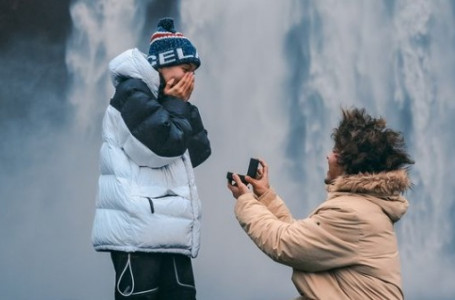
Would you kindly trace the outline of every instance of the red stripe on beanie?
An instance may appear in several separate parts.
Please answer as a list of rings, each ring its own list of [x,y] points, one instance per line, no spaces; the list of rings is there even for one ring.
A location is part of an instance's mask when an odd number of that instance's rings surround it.
[[[182,33],[178,32],[174,33],[167,33],[169,32],[164,33],[160,32],[156,32],[151,36],[151,40],[149,41],[152,41],[157,38],[170,37],[184,37]]]

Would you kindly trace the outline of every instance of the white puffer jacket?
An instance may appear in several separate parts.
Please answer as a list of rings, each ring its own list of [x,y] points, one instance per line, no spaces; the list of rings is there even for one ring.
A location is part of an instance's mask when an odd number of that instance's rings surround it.
[[[156,154],[138,138],[143,133],[133,129],[127,113],[113,105],[114,98],[106,111],[103,121],[103,141],[100,153],[100,169],[99,188],[92,237],[93,245],[97,251],[115,250],[129,252],[153,252],[178,253],[193,257],[197,256],[200,240],[200,202],[196,188],[192,164],[188,150],[184,150],[182,154],[170,157]],[[149,64],[143,53],[136,49],[131,49],[114,58],[109,65],[114,85],[119,93],[119,85],[127,78],[140,88],[128,88],[126,94],[137,93],[132,101],[140,101],[147,92],[147,101],[152,101],[155,106],[159,107],[160,112],[169,113],[162,108],[157,100],[159,81],[159,75]],[[179,121],[187,125],[186,119],[182,117]],[[177,105],[184,102],[179,99]],[[156,117],[149,118],[154,122]],[[174,128],[181,128],[180,124]]]

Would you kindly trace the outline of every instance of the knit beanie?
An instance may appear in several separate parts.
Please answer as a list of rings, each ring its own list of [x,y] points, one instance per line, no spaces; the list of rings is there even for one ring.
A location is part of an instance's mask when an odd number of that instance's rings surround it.
[[[152,34],[150,44],[148,60],[152,66],[157,70],[163,67],[167,67],[189,63],[193,63],[197,69],[200,65],[200,60],[196,49],[192,43],[181,33],[176,31],[174,27],[174,22],[172,18],[163,18],[158,23],[156,32]]]

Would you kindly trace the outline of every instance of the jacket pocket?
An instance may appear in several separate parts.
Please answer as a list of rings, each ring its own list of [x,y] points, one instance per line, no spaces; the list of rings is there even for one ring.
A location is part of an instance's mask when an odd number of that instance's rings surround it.
[[[154,204],[152,199],[150,197],[146,197],[148,200],[150,207],[151,213],[154,214],[155,212]]]

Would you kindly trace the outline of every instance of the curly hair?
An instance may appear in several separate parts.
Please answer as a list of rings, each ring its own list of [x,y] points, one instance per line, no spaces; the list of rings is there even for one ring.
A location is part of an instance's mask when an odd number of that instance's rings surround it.
[[[364,109],[353,108],[355,109],[347,110],[342,109],[342,119],[338,127],[333,130],[332,137],[334,141],[334,150],[338,155],[338,162],[347,174],[368,173],[375,173],[400,169],[414,163],[408,153],[406,153],[404,139],[400,132],[395,131],[386,127],[386,121],[382,118],[374,118],[367,114]]]

